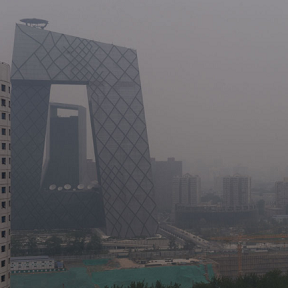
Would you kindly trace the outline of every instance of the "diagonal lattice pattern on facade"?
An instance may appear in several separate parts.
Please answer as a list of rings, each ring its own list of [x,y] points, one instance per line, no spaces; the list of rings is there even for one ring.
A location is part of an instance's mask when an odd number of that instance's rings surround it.
[[[146,236],[156,234],[157,222],[155,218],[156,207],[154,198],[149,149],[138,64],[136,51],[131,49],[20,25],[16,26],[11,78],[13,83],[12,100],[12,143],[13,211],[12,226],[17,229],[53,228],[57,219],[57,226],[66,227],[71,217],[75,220],[76,226],[92,227],[101,217],[101,204],[103,200],[107,234],[120,237]],[[65,197],[54,192],[49,194],[39,191],[40,186],[50,90],[51,84],[73,84],[86,85],[99,181],[102,188],[102,196],[100,200],[92,193],[86,196],[78,192]]]

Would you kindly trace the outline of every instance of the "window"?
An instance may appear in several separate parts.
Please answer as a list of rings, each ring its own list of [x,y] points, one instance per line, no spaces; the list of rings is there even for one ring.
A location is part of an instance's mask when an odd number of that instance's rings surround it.
[[[4,246],[3,244],[1,247],[1,252],[5,252],[6,248],[5,244]]]
[[[5,267],[5,260],[2,260],[1,263],[1,267]]]
[[[2,201],[1,203],[1,207],[4,208],[6,208],[6,201]]]
[[[2,83],[1,87],[1,91],[6,92],[6,85],[3,85]]]
[[[1,106],[6,107],[6,100],[5,99],[1,99]]]
[[[11,179],[11,172],[9,172],[9,179]]]
[[[1,190],[2,194],[5,194],[6,192],[6,187],[4,186],[0,188],[2,189]]]
[[[11,164],[11,158],[9,158],[9,164]]]
[[[9,214],[9,221],[11,221],[11,216]]]
[[[6,172],[2,172],[1,175],[2,179],[6,179]]]
[[[11,193],[11,186],[9,186],[9,193]]]
[[[2,158],[2,164],[5,165],[6,165],[6,158],[4,158],[6,157]]]
[[[9,95],[11,91],[11,87],[9,86],[8,90],[9,88]]]
[[[6,222],[6,216],[2,216],[1,218],[1,222],[4,223]]]
[[[2,150],[6,150],[6,143],[2,143]]]
[[[11,134],[11,130],[9,128],[9,137]]]
[[[5,282],[5,275],[2,275],[1,278],[1,282]]]
[[[1,115],[3,116],[1,116],[4,121],[6,118],[6,113],[2,113]]]
[[[4,128],[2,128],[2,135],[6,135],[6,129]]]
[[[11,107],[10,104],[10,100],[9,103],[9,107]]]
[[[9,116],[9,122],[11,120],[10,117],[11,117],[9,113],[8,118]]]
[[[11,143],[9,143],[9,150],[11,150]]]
[[[2,231],[1,232],[1,237],[4,238],[6,237],[6,231],[4,230]],[[9,243],[9,245],[10,245],[10,244]]]

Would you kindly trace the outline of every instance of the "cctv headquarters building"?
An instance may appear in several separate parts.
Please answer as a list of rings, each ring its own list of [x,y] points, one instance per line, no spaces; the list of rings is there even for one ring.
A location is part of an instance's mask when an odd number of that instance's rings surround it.
[[[154,235],[157,230],[156,212],[148,141],[136,50],[48,31],[25,25],[16,24],[11,76],[12,88],[11,105],[12,169],[12,230],[102,228],[109,235],[122,238]],[[48,179],[43,164],[46,132],[48,126],[50,88],[52,84],[86,85],[98,182],[99,189],[83,189],[80,182],[77,189],[43,189],[43,179]]]

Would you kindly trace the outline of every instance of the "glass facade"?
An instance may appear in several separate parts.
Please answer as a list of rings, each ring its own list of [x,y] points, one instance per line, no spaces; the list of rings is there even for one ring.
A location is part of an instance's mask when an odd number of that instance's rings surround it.
[[[12,101],[12,167],[13,209],[12,228],[17,229],[43,229],[54,228],[55,221],[64,228],[70,225],[66,219],[73,216],[75,222],[74,226],[95,227],[101,224],[101,202],[104,203],[105,218],[102,222],[105,223],[107,234],[118,237],[150,236],[155,234],[157,230],[156,211],[150,161],[150,156],[136,50],[66,35],[21,25],[16,25],[11,81],[13,82]],[[52,84],[72,84],[87,85],[87,90],[95,154],[97,165],[98,180],[101,187],[101,200],[95,198],[92,191],[91,202],[83,193],[81,201],[75,200],[68,210],[54,213],[55,202],[61,206],[64,200],[55,191],[48,196],[40,191],[43,156],[49,102],[50,88]],[[77,191],[71,197],[77,198]],[[77,203],[80,207],[72,206]]]

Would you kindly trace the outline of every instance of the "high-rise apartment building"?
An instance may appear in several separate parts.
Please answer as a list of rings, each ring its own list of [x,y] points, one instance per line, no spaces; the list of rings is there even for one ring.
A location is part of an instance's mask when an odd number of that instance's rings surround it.
[[[172,207],[172,215],[175,214],[175,206],[178,204],[190,206],[196,206],[198,205],[200,201],[201,185],[201,179],[198,175],[194,176],[191,175],[187,173],[183,176],[179,177],[174,177],[173,182],[173,186]]]
[[[223,205],[227,207],[244,206],[250,205],[251,203],[251,177],[238,175],[233,175],[235,176],[229,176],[223,177]]]
[[[172,157],[167,159],[167,161],[156,161],[156,158],[151,158],[151,164],[153,180],[154,184],[155,196],[157,207],[159,211],[171,211],[172,207],[172,196],[173,178],[182,175],[182,161],[177,161]]]
[[[277,213],[280,214],[288,214],[288,178],[286,177],[282,180],[284,181],[277,182],[275,183],[276,197],[276,207],[282,209]]]
[[[0,253],[0,287],[10,287],[10,216],[11,210],[10,206],[11,184],[11,155],[10,132],[10,92],[11,88],[10,83],[10,68],[8,64],[0,62],[0,93],[1,103],[0,108],[1,118],[0,123],[1,135],[0,133],[1,145],[0,154],[1,162],[0,171],[1,175],[0,182],[1,187],[0,200],[1,203],[0,214],[1,223],[0,221],[0,244],[1,248]]]

